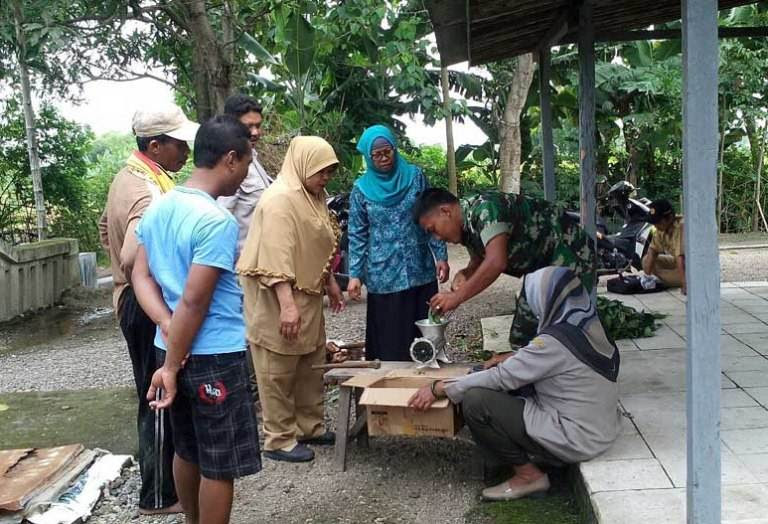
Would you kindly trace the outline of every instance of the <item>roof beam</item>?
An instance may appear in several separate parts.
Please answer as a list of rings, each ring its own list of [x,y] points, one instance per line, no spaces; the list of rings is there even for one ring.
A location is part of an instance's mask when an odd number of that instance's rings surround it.
[[[467,33],[466,0],[426,0],[426,5],[429,11],[435,30],[436,41],[440,52],[441,61],[445,66],[467,60],[468,47],[466,41]]]
[[[556,189],[553,136],[550,91],[550,81],[551,61],[550,48],[546,47],[538,53],[539,76],[540,105],[542,156],[543,186],[546,200],[552,202],[556,201]]]
[[[595,42],[620,42],[650,40],[682,39],[682,33],[680,29],[657,29],[655,30],[613,31],[598,32],[595,37]],[[768,37],[768,26],[751,26],[749,27],[718,27],[718,34],[719,38],[746,38],[750,37],[757,38]],[[569,34],[556,43],[576,43],[577,39],[575,34]]]
[[[551,46],[564,38],[568,32],[570,19],[572,14],[570,10],[564,9],[558,16],[555,21],[545,34],[537,46],[536,51],[539,52],[546,50],[548,51]]]
[[[472,64],[471,34],[471,25],[470,0],[465,0],[465,5],[466,35],[466,57],[469,64]]]

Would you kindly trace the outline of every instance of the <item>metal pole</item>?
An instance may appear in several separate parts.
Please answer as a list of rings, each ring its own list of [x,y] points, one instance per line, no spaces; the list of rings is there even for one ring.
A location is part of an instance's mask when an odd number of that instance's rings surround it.
[[[556,198],[556,188],[554,158],[554,151],[552,127],[552,118],[550,98],[550,76],[551,54],[548,46],[539,52],[539,82],[540,100],[542,156],[543,178],[544,195],[546,200],[554,202]]]
[[[692,524],[714,524],[721,522],[720,390],[721,386],[720,347],[720,291],[716,217],[718,130],[718,61],[717,16],[718,5],[716,0],[682,0],[683,41],[683,147],[684,201],[686,218],[684,232],[687,297],[687,523]]]
[[[595,113],[595,59],[594,44],[593,7],[590,0],[585,0],[579,9],[579,23],[578,52],[580,69],[579,92],[579,112],[580,188],[580,202],[581,224],[588,236],[592,246],[596,246],[596,136]],[[593,256],[593,267],[596,271],[596,258]],[[596,290],[596,285],[592,293],[594,298]]]

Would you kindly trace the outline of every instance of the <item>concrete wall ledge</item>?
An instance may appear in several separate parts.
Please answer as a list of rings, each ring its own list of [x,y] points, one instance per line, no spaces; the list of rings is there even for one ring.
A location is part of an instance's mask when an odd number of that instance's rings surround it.
[[[0,256],[9,262],[18,263],[28,262],[61,255],[77,255],[78,251],[78,243],[76,239],[64,238],[55,238],[37,242],[21,244],[8,249],[0,246]]]
[[[21,314],[52,306],[59,301],[63,292],[79,284],[80,278],[78,259],[78,243],[76,239],[62,238],[56,238],[10,247],[0,244],[0,322],[9,320]]]

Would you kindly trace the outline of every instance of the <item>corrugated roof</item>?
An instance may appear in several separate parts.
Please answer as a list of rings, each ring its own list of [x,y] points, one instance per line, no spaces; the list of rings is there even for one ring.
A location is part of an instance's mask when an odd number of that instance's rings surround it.
[[[472,65],[490,62],[537,50],[542,44],[557,34],[557,30],[566,24],[566,33],[557,35],[563,40],[573,40],[578,24],[578,0],[427,0],[427,5],[435,30],[437,43],[443,61],[448,65],[469,60]],[[593,21],[596,35],[647,28],[649,26],[679,20],[681,16],[681,0],[594,0],[593,5]],[[719,8],[725,9],[757,2],[753,0],[719,0]]]

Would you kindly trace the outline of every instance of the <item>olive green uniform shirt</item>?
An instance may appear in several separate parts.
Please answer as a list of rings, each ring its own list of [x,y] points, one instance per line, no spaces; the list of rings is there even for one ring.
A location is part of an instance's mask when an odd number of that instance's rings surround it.
[[[572,222],[562,207],[544,200],[495,191],[486,192],[460,199],[463,221],[462,243],[474,257],[484,258],[487,244],[499,234],[509,234],[506,274],[519,278],[528,273],[549,265],[570,267],[580,275],[586,271],[591,273],[590,256],[586,235],[580,227]]]

